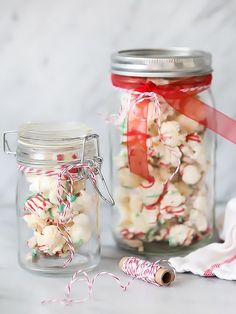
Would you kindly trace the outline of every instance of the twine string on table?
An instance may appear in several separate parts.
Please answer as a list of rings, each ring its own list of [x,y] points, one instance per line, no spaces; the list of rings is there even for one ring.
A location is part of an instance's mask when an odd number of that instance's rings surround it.
[[[42,304],[56,303],[60,303],[63,305],[69,305],[75,303],[83,303],[87,301],[92,297],[94,289],[94,285],[97,279],[102,276],[107,276],[113,279],[123,291],[126,291],[132,282],[132,281],[136,279],[140,279],[148,283],[150,283],[156,286],[161,286],[155,282],[155,274],[162,266],[166,265],[172,270],[175,278],[175,271],[168,261],[164,260],[160,260],[155,262],[151,262],[134,257],[128,257],[123,264],[123,271],[128,275],[132,277],[125,285],[118,276],[110,272],[104,271],[95,274],[90,280],[87,272],[80,270],[74,273],[70,281],[66,286],[64,294],[64,299],[56,298],[48,300],[43,300]],[[84,298],[79,299],[75,299],[71,298],[72,288],[76,282],[83,282],[87,283],[88,293]]]

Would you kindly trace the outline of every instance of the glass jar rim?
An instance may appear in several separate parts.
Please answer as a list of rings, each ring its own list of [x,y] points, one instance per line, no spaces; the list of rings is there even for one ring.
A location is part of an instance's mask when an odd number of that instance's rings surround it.
[[[192,49],[185,47],[172,47],[174,48],[158,49],[143,49],[123,50],[116,52],[111,55],[111,73],[116,74],[129,76],[146,77],[173,77],[194,76],[207,74],[212,72],[212,59],[211,54],[205,51]]]

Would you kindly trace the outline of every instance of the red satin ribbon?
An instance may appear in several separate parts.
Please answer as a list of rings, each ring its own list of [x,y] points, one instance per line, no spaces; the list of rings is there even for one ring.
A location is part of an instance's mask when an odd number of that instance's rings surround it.
[[[178,112],[194,120],[200,124],[225,138],[235,144],[236,144],[236,121],[223,113],[211,107],[198,98],[196,95],[201,92],[209,88],[212,80],[212,74],[201,76],[186,78],[179,80],[173,81],[165,85],[157,85],[145,78],[135,77],[130,77],[112,74],[111,79],[114,86],[119,88],[136,91],[140,93],[153,92],[164,98],[166,102]],[[136,105],[133,110],[130,110],[128,114],[127,139],[129,161],[130,171],[147,179],[151,180],[148,170],[147,153],[146,138],[147,140],[147,123],[149,100],[144,99]]]

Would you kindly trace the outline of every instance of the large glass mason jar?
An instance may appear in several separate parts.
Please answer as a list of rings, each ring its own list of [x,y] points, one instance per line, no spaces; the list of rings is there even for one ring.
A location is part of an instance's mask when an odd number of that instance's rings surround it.
[[[21,125],[18,130],[16,155],[18,167],[17,203],[19,254],[19,261],[21,266],[28,270],[46,273],[70,273],[78,269],[87,270],[93,269],[98,263],[100,258],[99,196],[100,192],[97,183],[97,174],[102,178],[101,169],[102,159],[99,155],[98,134],[92,134],[91,130],[86,127],[76,123],[56,124],[34,124],[30,123]],[[5,133],[5,150],[10,154],[10,148],[8,143],[9,133]]]
[[[205,107],[209,109],[214,105],[210,90],[211,78],[211,55],[205,52],[192,50],[185,48],[175,48],[150,50],[151,49],[118,51],[112,55],[112,83],[116,90],[119,97],[119,105],[112,107],[113,113],[110,118],[115,126],[111,126],[111,144],[113,159],[113,184],[116,206],[113,212],[112,226],[114,235],[120,247],[145,254],[176,255],[182,255],[211,241],[214,234],[214,175],[215,141],[214,133],[207,129],[208,123],[205,114]]]

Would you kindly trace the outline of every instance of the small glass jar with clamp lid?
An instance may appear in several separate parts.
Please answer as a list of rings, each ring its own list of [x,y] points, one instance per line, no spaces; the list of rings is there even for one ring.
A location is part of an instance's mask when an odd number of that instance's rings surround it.
[[[10,132],[4,133],[4,149],[7,154],[16,154],[18,166],[17,205],[19,252],[19,261],[21,266],[28,270],[46,273],[70,273],[78,269],[87,270],[93,269],[98,263],[100,259],[99,197],[100,196],[108,203],[113,204],[114,202],[107,188],[106,183],[101,172],[102,159],[99,150],[99,136],[86,127],[75,123],[58,124],[30,123],[21,125],[18,130],[17,148],[15,153],[10,148]],[[103,195],[98,186],[99,178],[103,186],[103,190],[108,194],[108,199]]]

